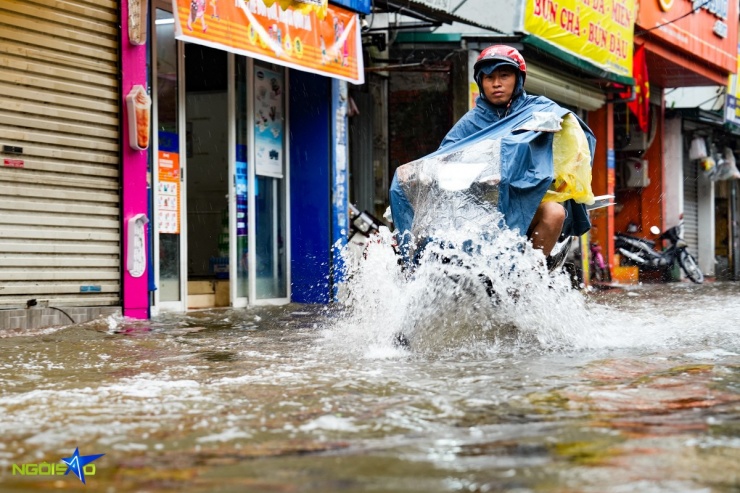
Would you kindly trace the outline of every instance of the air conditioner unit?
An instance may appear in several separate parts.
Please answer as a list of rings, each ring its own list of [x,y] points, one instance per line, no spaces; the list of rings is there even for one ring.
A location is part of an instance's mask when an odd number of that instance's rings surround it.
[[[651,183],[648,174],[648,161],[644,159],[630,158],[624,161],[623,167],[624,185],[629,188],[641,188],[646,187]]]

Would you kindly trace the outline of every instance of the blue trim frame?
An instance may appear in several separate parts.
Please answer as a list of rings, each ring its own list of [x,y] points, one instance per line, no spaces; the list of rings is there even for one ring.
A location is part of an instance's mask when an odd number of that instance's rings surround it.
[[[348,121],[347,117],[348,91],[348,82],[332,78],[331,119],[331,145],[332,155],[331,160],[332,178],[331,182],[332,206],[332,300],[336,299],[339,285],[344,281],[344,264],[341,254],[342,248],[347,244],[348,232],[348,193],[349,189],[348,156]]]
[[[290,184],[291,194],[290,203],[291,225],[291,301],[301,303],[326,303],[330,301],[331,244],[330,189],[330,106],[331,88],[328,77],[291,69],[290,76]]]

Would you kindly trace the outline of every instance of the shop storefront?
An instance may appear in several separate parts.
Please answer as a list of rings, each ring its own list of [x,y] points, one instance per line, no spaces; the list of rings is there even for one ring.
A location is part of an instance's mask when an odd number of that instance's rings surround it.
[[[696,161],[687,160],[687,150],[692,136],[683,119],[674,114],[667,118],[664,97],[666,91],[675,88],[699,86],[727,86],[728,74],[735,73],[737,65],[737,2],[661,2],[657,1],[641,2],[635,25],[635,50],[644,52],[646,77],[645,92],[649,89],[648,109],[641,115],[622,107],[621,116],[615,123],[619,136],[616,166],[620,175],[617,201],[620,205],[615,220],[615,230],[654,239],[648,230],[654,225],[662,229],[674,226],[683,218],[685,237],[703,272],[711,277],[715,273],[714,244],[714,186],[703,178]]]
[[[138,297],[145,286],[152,313],[212,307],[286,303],[290,301],[323,302],[330,300],[336,267],[331,246],[346,231],[346,107],[348,82],[362,83],[362,58],[358,58],[359,36],[358,16],[346,9],[321,2],[282,4],[264,1],[228,2],[154,1],[151,6],[148,74],[152,103],[152,136],[148,153],[146,202],[150,253],[146,287],[139,271]],[[141,195],[140,185],[129,193]]]
[[[737,280],[738,234],[736,219],[738,210],[737,193],[740,176],[737,165],[737,154],[740,147],[740,134],[735,127],[727,123],[722,111],[711,111],[698,108],[685,108],[666,111],[666,121],[680,121],[682,140],[688,144],[684,148],[683,159],[684,183],[683,190],[685,238],[691,250],[712,259],[713,267],[712,273],[718,280]],[[712,241],[698,242],[699,234]]]

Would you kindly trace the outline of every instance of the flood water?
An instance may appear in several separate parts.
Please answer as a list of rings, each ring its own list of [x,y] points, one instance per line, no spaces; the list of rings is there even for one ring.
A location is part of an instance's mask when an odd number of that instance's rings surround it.
[[[372,280],[358,273],[348,302],[324,306],[295,305],[163,315],[147,323],[113,319],[55,329],[0,333],[0,491],[295,492],[628,492],[701,492],[738,491],[740,477],[740,285],[731,283],[644,285],[606,291],[574,291],[562,287],[566,281],[525,280],[495,304],[453,285],[430,291],[430,281],[403,284],[379,274]],[[80,455],[102,454],[84,486],[75,475],[19,475],[13,465],[55,463],[71,456],[77,447]],[[400,330],[410,341],[407,349],[393,343]]]

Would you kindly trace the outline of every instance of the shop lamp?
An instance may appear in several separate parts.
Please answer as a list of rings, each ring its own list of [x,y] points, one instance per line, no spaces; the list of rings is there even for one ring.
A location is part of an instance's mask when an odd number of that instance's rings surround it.
[[[129,42],[133,45],[145,45],[147,38],[147,18],[148,4],[147,0],[127,0],[128,4],[128,32]]]

